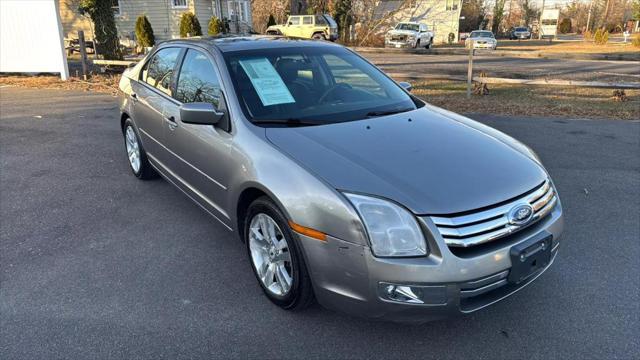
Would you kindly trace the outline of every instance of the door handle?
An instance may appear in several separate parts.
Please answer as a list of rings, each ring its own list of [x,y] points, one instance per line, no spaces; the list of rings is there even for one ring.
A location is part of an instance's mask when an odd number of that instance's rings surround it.
[[[169,117],[165,117],[165,120],[168,124],[170,130],[174,130],[177,126],[177,122],[175,121],[175,117],[173,116],[167,116]]]

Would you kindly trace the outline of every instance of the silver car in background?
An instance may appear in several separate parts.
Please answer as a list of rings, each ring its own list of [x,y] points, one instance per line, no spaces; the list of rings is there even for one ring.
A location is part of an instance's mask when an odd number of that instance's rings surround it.
[[[468,48],[472,45],[474,49],[484,49],[495,50],[497,47],[497,41],[494,35],[491,31],[485,30],[475,30],[477,31],[472,31],[468,38],[465,39],[465,44]]]
[[[302,309],[315,300],[332,309],[368,317],[400,321],[425,321],[451,315],[476,311],[516,292],[542,274],[556,258],[563,226],[562,208],[552,180],[532,150],[507,135],[472,120],[426,103],[408,93],[408,84],[398,84],[353,51],[332,43],[266,37],[234,37],[167,41],[154,48],[146,58],[123,75],[120,84],[120,124],[131,170],[136,177],[146,180],[160,174],[229,230],[237,232],[244,245],[257,281],[272,302],[285,309]],[[522,297],[523,312],[528,299]]]

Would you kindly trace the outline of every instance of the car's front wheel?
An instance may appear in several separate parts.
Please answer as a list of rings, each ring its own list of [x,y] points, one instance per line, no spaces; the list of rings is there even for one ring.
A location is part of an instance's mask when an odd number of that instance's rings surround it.
[[[314,298],[311,283],[301,251],[297,243],[285,217],[275,204],[268,197],[261,197],[253,202],[250,206],[245,221],[244,236],[252,267],[260,285],[268,298],[274,303],[284,309],[303,309],[312,303]]]
[[[135,176],[141,179],[150,179],[156,177],[157,174],[149,162],[143,147],[136,132],[131,119],[127,119],[124,126],[123,132],[125,143],[125,147],[130,166],[132,171]]]
[[[431,49],[432,47],[433,42],[433,38],[432,37],[426,45],[425,48],[427,49]]]

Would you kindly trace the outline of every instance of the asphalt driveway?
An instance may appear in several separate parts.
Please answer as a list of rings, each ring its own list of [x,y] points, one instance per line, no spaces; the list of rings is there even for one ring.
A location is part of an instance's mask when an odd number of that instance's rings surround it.
[[[116,101],[110,96],[62,91],[3,88],[0,92],[0,353],[1,359],[56,358],[401,358],[639,358],[640,264],[640,122],[475,117],[524,141],[538,152],[554,178],[566,211],[566,233],[554,266],[530,286],[505,301],[469,316],[417,326],[368,321],[314,307],[302,313],[285,312],[272,305],[261,293],[239,240],[163,180],[142,182],[130,175],[118,127]]]

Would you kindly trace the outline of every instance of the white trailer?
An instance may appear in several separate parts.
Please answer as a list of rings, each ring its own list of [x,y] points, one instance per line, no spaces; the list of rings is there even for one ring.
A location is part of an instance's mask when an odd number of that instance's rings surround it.
[[[540,38],[555,38],[557,34],[557,28],[559,21],[560,13],[560,9],[544,9],[542,12],[539,27],[540,34]]]

